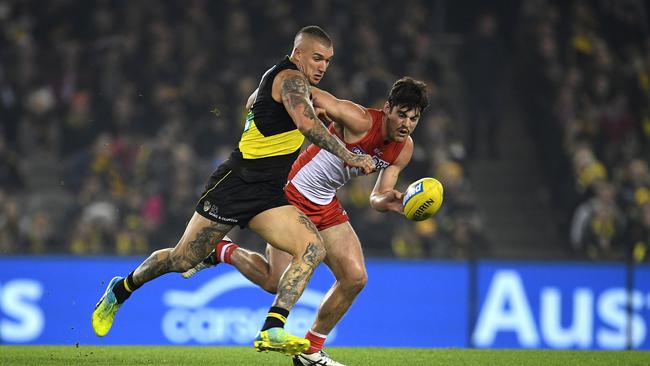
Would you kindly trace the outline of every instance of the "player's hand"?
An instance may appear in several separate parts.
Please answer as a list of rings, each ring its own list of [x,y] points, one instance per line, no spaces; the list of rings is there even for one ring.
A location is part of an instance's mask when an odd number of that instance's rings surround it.
[[[403,215],[403,206],[402,202],[404,195],[402,192],[393,189],[382,194],[386,197],[386,209]]]
[[[346,162],[349,166],[356,167],[360,168],[365,175],[372,173],[376,169],[374,161],[370,155],[364,154],[356,154],[350,153]]]

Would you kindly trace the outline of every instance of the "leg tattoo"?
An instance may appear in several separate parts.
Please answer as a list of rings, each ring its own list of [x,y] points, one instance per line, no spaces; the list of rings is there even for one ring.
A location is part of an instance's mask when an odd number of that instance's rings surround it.
[[[180,242],[176,248],[169,248],[156,251],[139,266],[134,272],[133,278],[135,283],[139,286],[169,272],[182,272],[194,266],[206,257],[212,249],[214,240],[220,238],[232,228],[232,226],[214,222],[199,231],[191,241],[187,242]]]
[[[298,219],[300,223],[307,227],[307,229],[315,235],[319,237],[320,237],[320,235],[317,229],[313,223],[304,213],[300,212],[300,215]]]
[[[318,264],[323,260],[325,255],[325,251],[323,247],[315,244],[314,243],[310,243],[304,253],[302,257],[303,261],[309,265],[314,270]]]
[[[325,257],[325,250],[321,244],[310,243],[304,253],[301,257],[295,257],[291,264],[282,277],[278,286],[278,292],[275,305],[289,310],[293,307],[304,290],[316,267]]]
[[[231,225],[227,225],[215,222],[203,228],[198,232],[195,238],[188,243],[186,248],[183,251],[181,260],[191,266],[190,268],[202,261],[211,251],[216,243],[216,240],[220,240],[232,227]]]
[[[140,286],[166,273],[171,272],[171,256],[172,248],[167,248],[165,249],[159,250],[153,253],[134,271],[133,278],[136,285]]]

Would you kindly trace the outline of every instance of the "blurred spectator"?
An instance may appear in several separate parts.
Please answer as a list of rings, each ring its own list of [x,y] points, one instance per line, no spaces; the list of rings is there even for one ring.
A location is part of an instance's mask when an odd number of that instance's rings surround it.
[[[116,254],[121,255],[136,255],[134,254],[144,255],[149,252],[149,244],[145,232],[141,229],[142,225],[141,218],[132,215],[125,218],[125,221],[116,236]]]
[[[25,113],[20,123],[18,133],[19,148],[21,153],[30,157],[43,154],[56,156],[60,150],[60,133],[55,108],[56,101],[51,89],[47,86],[41,86],[31,91],[28,95],[25,101]]]
[[[20,224],[21,237],[26,239],[24,244],[28,252],[35,254],[43,254],[49,252],[55,251],[60,241],[61,237],[57,236],[57,227],[50,213],[42,210],[38,210],[30,213],[22,217]]]
[[[614,185],[607,182],[602,182],[597,185],[595,196],[578,207],[575,213],[571,229],[571,242],[574,250],[585,253],[590,259],[622,259],[625,251],[622,242],[625,227],[625,217],[615,201],[616,194]]]
[[[109,239],[106,232],[99,228],[99,224],[95,222],[84,222],[80,220],[76,224],[71,233],[69,240],[69,252],[76,255],[96,255],[110,252],[105,246],[105,244]]]
[[[619,183],[620,187],[619,195],[620,195],[622,204],[628,215],[633,216],[635,215],[633,211],[636,207],[640,207],[650,202],[650,172],[647,161],[639,159],[632,159],[627,165],[622,178]]]
[[[592,190],[595,185],[607,179],[607,171],[604,165],[598,160],[587,143],[576,148],[573,157],[573,164],[575,176],[576,191],[581,194],[583,198],[588,197],[593,193]]]

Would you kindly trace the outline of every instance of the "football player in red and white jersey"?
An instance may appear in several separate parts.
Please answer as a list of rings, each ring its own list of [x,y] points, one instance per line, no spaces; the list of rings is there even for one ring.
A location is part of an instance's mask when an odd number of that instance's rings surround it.
[[[361,245],[335,192],[352,178],[365,173],[357,168],[348,166],[340,158],[313,144],[304,151],[294,163],[285,188],[285,194],[290,202],[304,212],[315,225],[324,241],[327,255],[325,261],[337,280],[325,297],[319,308],[317,317],[306,336],[312,346],[304,353],[294,357],[294,365],[342,365],[329,357],[322,349],[326,337],[349,308],[366,283],[367,277]],[[370,206],[380,212],[394,211],[401,214],[403,193],[395,189],[399,174],[410,161],[413,150],[413,141],[410,137],[428,103],[425,83],[406,77],[395,82],[382,109],[366,108],[347,100],[341,100],[326,92],[312,87],[313,105],[326,113],[321,117],[330,120],[329,131],[343,142],[349,150],[357,154],[369,154],[375,162],[378,177],[370,198]],[[269,292],[276,293],[279,279],[291,261],[291,255],[267,245],[266,257],[240,247],[228,240],[223,240],[216,247],[215,252],[199,265],[183,274],[186,279],[205,268],[224,262],[233,265],[247,278]],[[249,101],[256,99],[254,93]]]

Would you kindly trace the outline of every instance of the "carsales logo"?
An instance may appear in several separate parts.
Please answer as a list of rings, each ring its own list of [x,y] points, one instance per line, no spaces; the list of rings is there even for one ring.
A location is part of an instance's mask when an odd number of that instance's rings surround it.
[[[210,304],[218,305],[220,297],[227,297],[229,292],[250,288],[250,291],[264,291],[245,278],[239,272],[233,271],[221,275],[212,279],[194,291],[170,290],[163,293],[163,303],[170,308],[162,318],[162,329],[165,336],[169,341],[178,344],[183,344],[194,342],[205,344],[240,344],[247,345],[251,344],[265,319],[269,304],[265,304],[261,307],[252,307],[252,302],[243,297],[239,305],[218,307]],[[285,328],[293,334],[302,335],[310,327],[315,318],[317,309],[325,294],[307,288],[291,313]],[[333,340],[336,335],[336,329],[328,336],[328,340]]]

